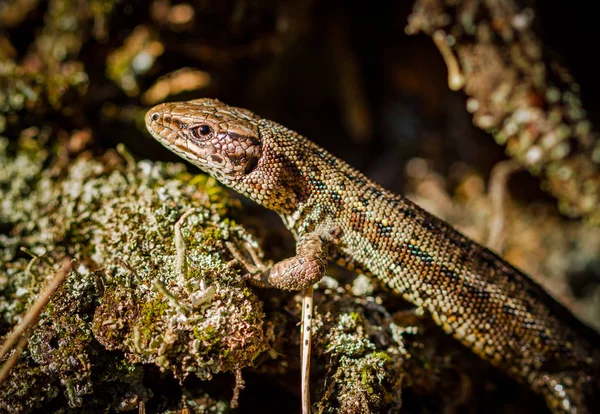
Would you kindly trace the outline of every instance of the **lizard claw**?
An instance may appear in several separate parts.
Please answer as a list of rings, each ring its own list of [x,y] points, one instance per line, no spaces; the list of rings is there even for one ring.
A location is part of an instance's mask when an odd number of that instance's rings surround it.
[[[258,274],[262,273],[270,267],[268,262],[262,261],[262,252],[257,248],[246,242],[242,242],[244,252],[241,251],[237,244],[227,241],[225,244],[233,259],[226,264],[229,268],[239,266],[245,269],[246,274],[242,277],[245,279],[251,279]]]

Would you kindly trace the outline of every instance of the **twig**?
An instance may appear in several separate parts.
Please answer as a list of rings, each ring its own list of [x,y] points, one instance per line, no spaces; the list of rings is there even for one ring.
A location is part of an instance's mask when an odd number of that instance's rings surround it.
[[[8,360],[4,363],[0,369],[0,385],[2,385],[9,375],[12,369],[16,364],[21,354],[28,342],[30,331],[28,331],[28,335],[21,337],[16,347],[15,346],[15,351]]]
[[[448,36],[443,30],[437,30],[433,35],[433,40],[441,54],[446,64],[448,71],[448,84],[450,89],[456,91],[460,90],[465,84],[465,78],[460,69],[460,65],[449,44]]]
[[[230,406],[234,409],[239,407],[239,399],[240,393],[245,387],[245,382],[242,377],[242,369],[238,369],[234,371],[235,375],[235,385],[232,398],[230,402]]]
[[[0,385],[5,381],[25,346],[28,340],[29,335],[24,336],[19,340],[21,336],[25,332],[31,333],[34,326],[37,322],[44,308],[54,293],[66,278],[73,266],[71,258],[65,258],[60,269],[40,294],[36,301],[25,315],[20,323],[6,339],[0,349],[0,360],[2,360],[15,345],[19,339],[15,354],[0,368]]]
[[[301,377],[302,411],[303,414],[309,414],[311,405],[310,400],[310,369],[311,341],[312,331],[311,331],[313,308],[313,296],[314,290],[312,286],[303,291],[302,312],[302,323],[300,343],[301,359]]]
[[[129,151],[125,145],[121,143],[117,144],[116,149],[117,153],[126,161],[128,171],[134,171],[136,167],[136,162],[133,156]]]
[[[171,293],[163,283],[159,281],[155,281],[154,286],[156,290],[166,296],[170,303],[186,316],[190,314],[191,310],[190,308],[180,302],[175,295]]]
[[[185,280],[187,277],[186,245],[181,229],[181,228],[186,219],[194,212],[195,212],[195,208],[191,208],[183,214],[178,220],[175,224],[174,229],[175,236],[174,234],[176,252],[177,264],[177,270],[180,276]]]
[[[489,198],[491,202],[491,207],[492,215],[489,222],[489,230],[486,245],[491,249],[500,252],[503,250],[505,237],[504,231],[506,219],[505,202],[507,190],[507,182],[509,177],[515,172],[522,168],[516,160],[506,160],[496,164],[492,170],[489,182]]]

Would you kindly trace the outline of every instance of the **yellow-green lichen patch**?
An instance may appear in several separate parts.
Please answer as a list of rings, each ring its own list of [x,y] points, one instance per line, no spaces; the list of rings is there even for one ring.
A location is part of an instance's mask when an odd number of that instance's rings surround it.
[[[347,413],[354,412],[381,412],[392,400],[391,395],[387,390],[390,386],[391,379],[388,372],[390,358],[384,353],[373,352],[357,359],[344,356],[340,358],[338,368],[332,375],[332,384],[326,392],[326,397],[337,399],[337,404],[325,405],[324,401],[320,401],[318,412],[324,413],[343,412]]]
[[[389,327],[393,324],[388,313],[381,314],[372,301],[369,305],[366,299],[353,299],[344,289],[338,288],[334,300],[329,299],[324,303],[317,305],[315,344],[314,353],[328,359],[326,365],[328,373],[321,397],[316,406],[319,413],[349,412],[386,412],[394,408],[399,403],[401,391],[400,382],[403,377],[403,366],[406,356],[399,350],[404,346],[402,338],[395,338]]]
[[[374,345],[365,334],[363,326],[358,321],[358,314],[355,312],[340,314],[338,317],[338,324],[330,333],[329,338],[330,338],[327,350],[334,354],[349,356],[358,356],[363,355],[366,351],[371,351],[375,349]]]

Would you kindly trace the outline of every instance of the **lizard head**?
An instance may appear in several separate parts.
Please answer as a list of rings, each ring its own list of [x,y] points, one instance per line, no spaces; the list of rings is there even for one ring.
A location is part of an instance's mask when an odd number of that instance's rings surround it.
[[[261,154],[261,141],[259,137],[257,122],[259,118],[249,111],[239,108],[230,107],[216,100],[210,99],[200,99],[192,101],[160,104],[150,109],[145,118],[147,128],[152,136],[169,149],[227,185],[231,185],[256,168]]]
[[[261,118],[248,110],[229,106],[217,100],[209,99],[199,99],[194,101],[166,103],[155,106],[148,111],[145,118],[147,128],[151,135],[166,147],[231,188],[249,197],[260,204],[281,214],[288,214],[295,209],[299,202],[307,197],[309,190],[298,164],[305,151],[306,143],[300,140],[299,135],[273,122]]]

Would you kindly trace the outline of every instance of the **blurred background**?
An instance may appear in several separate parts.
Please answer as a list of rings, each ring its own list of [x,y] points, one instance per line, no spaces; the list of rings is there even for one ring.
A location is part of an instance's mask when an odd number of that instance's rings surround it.
[[[156,102],[214,96],[232,105],[242,106],[295,129],[397,192],[404,190],[406,161],[417,156],[428,160],[434,170],[446,175],[454,162],[468,163],[486,176],[496,162],[505,158],[504,148],[474,126],[466,105],[468,95],[448,89],[445,61],[427,33],[406,34],[408,18],[414,7],[443,7],[450,17],[454,11],[442,1],[380,1],[376,6],[338,1],[110,1],[4,0],[0,5],[0,57],[2,61],[2,134],[13,137],[24,128],[53,119],[64,131],[89,129],[96,146],[107,148],[123,141],[137,156],[152,158],[170,156],[149,140],[140,124],[140,112]],[[591,3],[580,0],[561,5],[550,2],[496,2],[505,5],[507,18],[523,9],[531,11],[532,29],[543,45],[543,53],[567,65],[580,87],[590,121],[597,120],[600,84],[590,59],[593,53],[589,46],[598,35]],[[478,1],[452,2],[474,10],[474,24],[495,24],[486,5]]]
[[[233,105],[242,106],[297,130],[395,191],[404,190],[406,161],[417,156],[426,159],[434,170],[446,175],[454,162],[465,162],[487,176],[495,163],[506,158],[504,149],[473,124],[465,93],[448,89],[446,63],[423,23],[408,36],[408,19],[414,7],[427,10],[420,17],[452,19],[453,13],[471,12],[474,25],[498,25],[497,20],[528,16],[532,33],[539,37],[540,62],[547,64],[547,55],[568,67],[581,88],[585,108],[592,122],[599,116],[597,97],[600,88],[591,59],[590,42],[599,37],[591,4],[581,0],[562,5],[528,1],[501,1],[493,7],[478,1],[451,2],[437,1],[381,1],[375,6],[337,1],[142,1],[10,0],[0,3],[0,57],[2,61],[2,134],[13,137],[22,129],[52,118],[65,131],[90,129],[95,145],[106,148],[122,141],[139,157],[168,157],[167,153],[150,141],[140,125],[140,112],[150,105],[167,100],[215,97]],[[473,44],[482,40],[465,32],[457,40]]]

